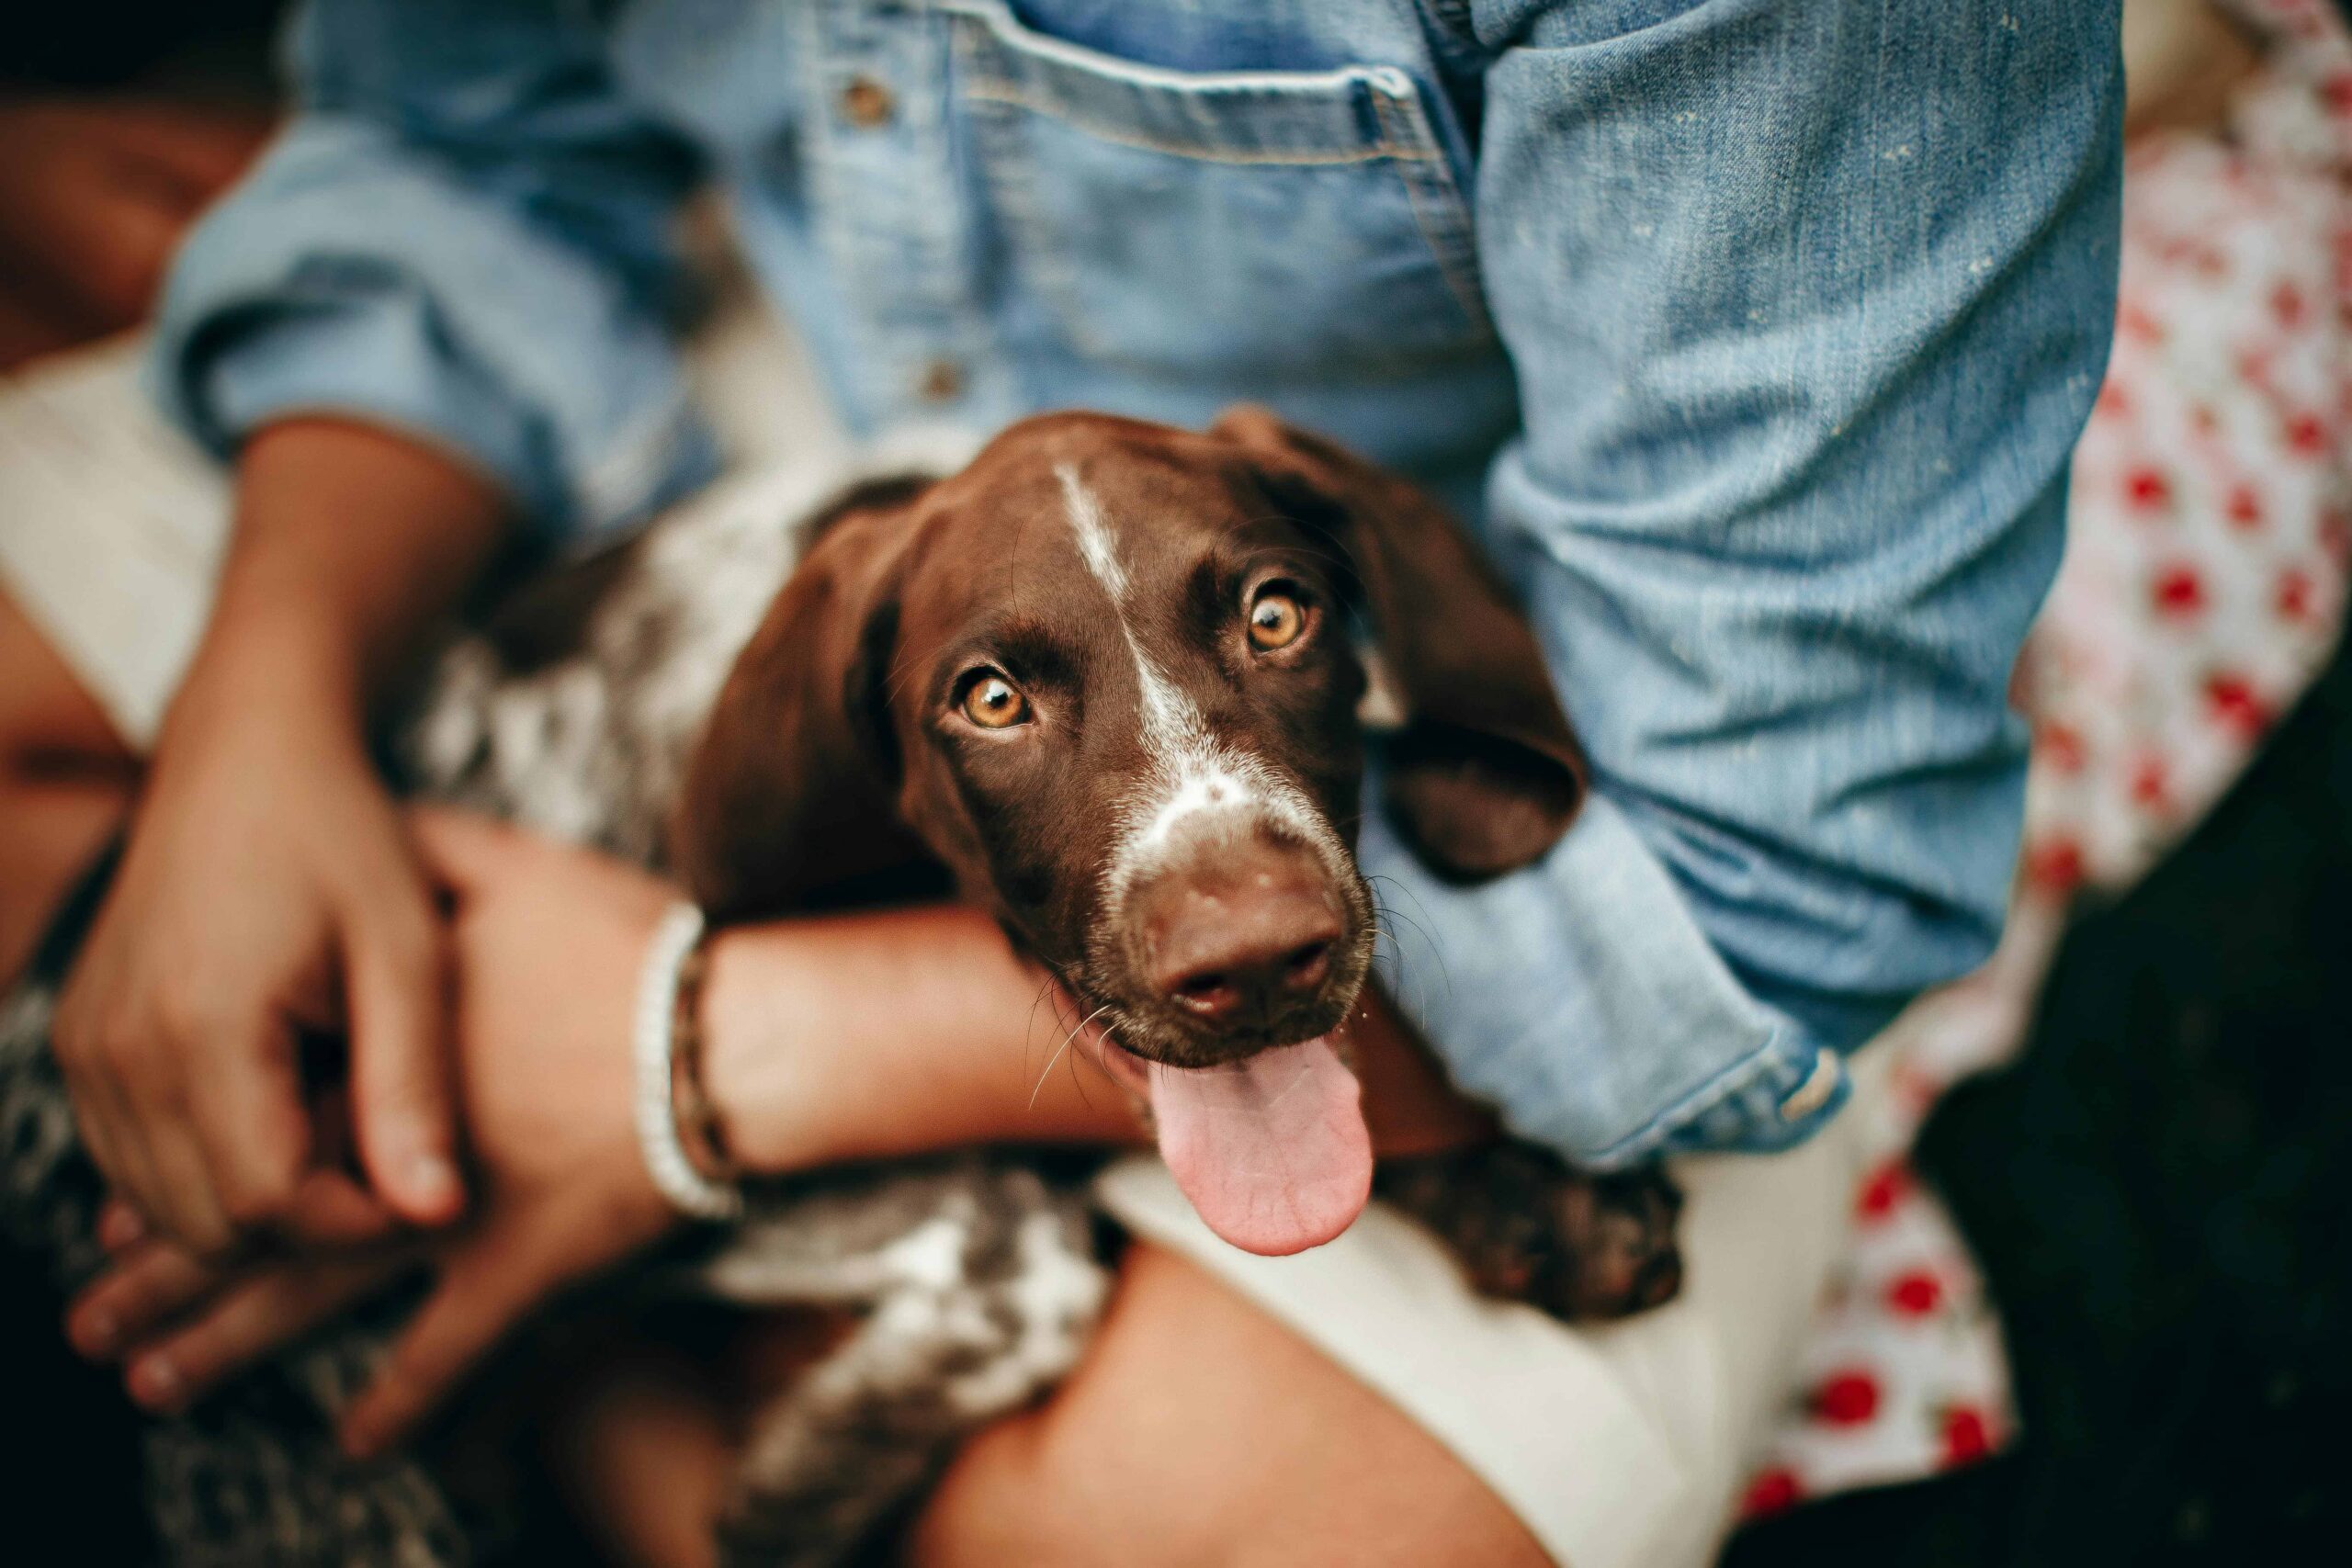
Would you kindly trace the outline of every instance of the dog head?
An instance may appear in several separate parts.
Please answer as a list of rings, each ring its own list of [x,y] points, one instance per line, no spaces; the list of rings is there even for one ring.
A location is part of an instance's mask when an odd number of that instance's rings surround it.
[[[949,868],[966,899],[989,909],[1133,1060],[1177,1072],[1241,1066],[1329,1034],[1353,1004],[1372,959],[1374,903],[1351,855],[1364,764],[1358,711],[1368,683],[1356,631],[1368,633],[1405,714],[1384,755],[1385,802],[1406,841],[1442,874],[1476,880],[1529,863],[1557,840],[1582,798],[1582,763],[1526,624],[1457,526],[1418,489],[1261,411],[1239,408],[1202,434],[1087,413],[1040,416],[1008,429],[956,476],[852,498],[827,524],[731,672],[689,771],[673,857],[698,899],[721,919],[781,911],[917,849]]]

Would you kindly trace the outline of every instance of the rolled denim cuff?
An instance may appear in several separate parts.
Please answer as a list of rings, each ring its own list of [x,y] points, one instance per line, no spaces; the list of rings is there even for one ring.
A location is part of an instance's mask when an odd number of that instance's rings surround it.
[[[198,223],[175,257],[156,326],[150,384],[165,412],[213,452],[226,456],[260,423],[296,412],[334,412],[406,431],[495,480],[537,530],[571,535],[638,519],[714,471],[714,449],[696,419],[659,310],[662,285],[650,270],[540,219],[520,195],[548,186],[547,206],[567,211],[609,196],[611,229],[649,252],[669,220],[669,186],[639,191],[627,161],[574,171],[556,153],[520,149],[492,177],[362,116],[313,113],[298,117],[240,187]]]
[[[203,331],[160,334],[149,365],[150,389],[166,413],[214,454],[227,460],[256,428],[297,414],[331,414],[393,430],[447,455],[499,487],[533,528],[555,536],[594,531],[640,517],[711,477],[718,466],[715,446],[684,402],[663,408],[614,443],[592,484],[564,471],[559,443],[540,415],[450,349],[421,292],[395,285],[349,291],[314,278],[272,296],[216,310]]]
[[[1358,849],[1393,942],[1382,973],[1396,1003],[1443,1058],[1458,1089],[1494,1104],[1508,1129],[1590,1169],[1614,1169],[1669,1152],[1779,1149],[1804,1141],[1833,1117],[1849,1092],[1842,1056],[1789,1016],[1751,996],[1699,929],[1664,867],[1610,801],[1595,794],[1567,834],[1540,863],[1477,886],[1449,886],[1415,860],[1375,808],[1367,812]]]
[[[194,340],[163,341],[150,363],[151,385],[162,407],[207,448],[226,459],[260,426],[292,415],[324,412],[392,429],[437,449],[495,483],[530,519],[558,526],[570,509],[544,432],[526,411],[432,343],[421,299],[393,296],[369,299],[260,302],[230,313],[231,325]]]

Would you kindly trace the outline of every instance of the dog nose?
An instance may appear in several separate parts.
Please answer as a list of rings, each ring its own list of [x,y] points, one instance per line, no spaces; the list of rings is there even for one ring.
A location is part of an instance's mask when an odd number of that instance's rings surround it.
[[[1330,972],[1333,949],[1343,934],[1342,922],[1312,856],[1286,847],[1247,854],[1239,863],[1170,871],[1141,890],[1138,912],[1148,987],[1179,1010],[1207,1023],[1244,1029],[1271,1026],[1288,1007],[1317,996]]]

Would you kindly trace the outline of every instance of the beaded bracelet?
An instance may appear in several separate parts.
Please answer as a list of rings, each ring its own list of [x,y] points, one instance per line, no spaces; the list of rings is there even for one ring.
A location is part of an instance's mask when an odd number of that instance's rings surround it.
[[[636,1123],[642,1157],[655,1187],[683,1213],[704,1220],[729,1221],[741,1217],[745,1201],[739,1186],[707,1175],[687,1154],[679,1128],[681,1044],[695,1044],[691,1027],[680,1030],[680,1011],[692,1011],[692,990],[682,984],[691,963],[697,971],[705,920],[698,908],[682,902],[666,911],[649,942],[640,976],[635,1023]],[[688,1061],[684,1075],[692,1085],[698,1128],[716,1156],[721,1155],[707,1098],[700,1094],[699,1075]]]
[[[705,1038],[702,1032],[700,999],[708,967],[710,932],[707,925],[700,939],[690,948],[679,968],[673,1010],[672,1086],[673,1121],[690,1164],[708,1180],[733,1187],[741,1174],[728,1145],[717,1106],[705,1086],[703,1072]]]

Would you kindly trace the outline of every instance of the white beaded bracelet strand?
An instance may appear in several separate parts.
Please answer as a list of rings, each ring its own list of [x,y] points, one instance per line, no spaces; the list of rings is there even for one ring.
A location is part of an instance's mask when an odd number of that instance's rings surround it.
[[[707,1221],[732,1221],[743,1215],[744,1201],[741,1189],[711,1180],[697,1169],[685,1152],[677,1125],[673,1089],[676,994],[682,967],[702,936],[705,917],[694,905],[681,902],[666,911],[650,941],[639,979],[634,1036],[637,1133],[645,1166],[656,1188],[682,1213]]]

